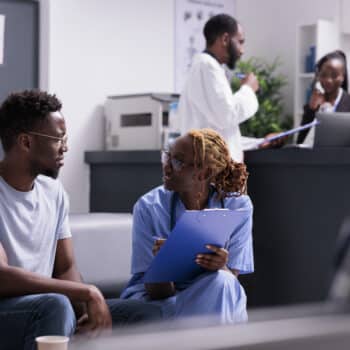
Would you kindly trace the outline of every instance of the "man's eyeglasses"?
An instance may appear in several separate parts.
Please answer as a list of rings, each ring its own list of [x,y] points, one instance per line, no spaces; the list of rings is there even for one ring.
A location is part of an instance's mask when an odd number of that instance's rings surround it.
[[[28,132],[28,134],[44,137],[55,140],[61,146],[67,146],[67,143],[68,139],[67,135],[66,135],[62,137],[53,136],[37,132]]]
[[[171,156],[170,152],[168,151],[163,150],[162,152],[161,150],[161,161],[164,166],[170,162],[171,166],[175,171],[179,171],[183,169],[186,165],[194,165],[192,164],[184,164],[186,163],[182,161]]]

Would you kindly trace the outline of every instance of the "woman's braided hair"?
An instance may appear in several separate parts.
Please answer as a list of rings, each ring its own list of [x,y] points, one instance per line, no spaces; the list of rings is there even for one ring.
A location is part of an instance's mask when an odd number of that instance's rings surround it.
[[[210,180],[211,184],[215,187],[219,198],[239,196],[247,192],[246,191],[248,173],[245,164],[236,162],[232,160],[227,144],[221,136],[213,130],[208,128],[198,129],[190,130],[188,134],[193,138],[194,158],[195,167],[199,168],[208,167],[212,173]]]

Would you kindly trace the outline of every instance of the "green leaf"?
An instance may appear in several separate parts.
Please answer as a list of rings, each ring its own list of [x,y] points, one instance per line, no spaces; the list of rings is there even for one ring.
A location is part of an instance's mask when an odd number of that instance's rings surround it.
[[[273,132],[278,132],[292,127],[293,121],[292,117],[284,115],[284,111],[281,90],[288,82],[285,76],[277,72],[283,62],[277,57],[271,64],[260,58],[252,57],[245,61],[238,62],[237,66],[237,70],[246,74],[252,71],[257,77],[260,88],[257,93],[257,97],[259,102],[259,108],[257,114],[240,125],[242,134],[246,136],[263,137],[267,134]],[[240,86],[240,82],[238,78],[234,77],[231,83],[231,87],[234,92],[238,90]]]

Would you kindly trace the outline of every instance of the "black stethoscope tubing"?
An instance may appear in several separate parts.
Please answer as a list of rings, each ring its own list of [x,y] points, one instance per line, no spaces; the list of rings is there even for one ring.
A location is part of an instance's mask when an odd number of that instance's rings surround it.
[[[177,192],[173,192],[171,197],[170,210],[170,232],[174,229],[176,222],[176,205],[179,199],[178,197],[178,193]],[[215,189],[211,187],[211,190],[209,191],[208,202],[206,206],[207,208],[211,197],[215,191]],[[224,207],[225,209],[224,201],[221,197],[220,201],[222,210]]]

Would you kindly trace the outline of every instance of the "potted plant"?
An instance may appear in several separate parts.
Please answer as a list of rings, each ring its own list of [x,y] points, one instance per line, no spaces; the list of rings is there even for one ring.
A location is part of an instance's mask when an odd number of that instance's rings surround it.
[[[237,65],[237,71],[246,74],[252,71],[257,77],[260,87],[257,93],[257,97],[259,102],[259,108],[255,116],[249,119],[240,125],[241,132],[243,136],[262,137],[273,132],[278,132],[292,127],[292,117],[283,115],[283,105],[282,101],[281,88],[286,85],[287,81],[285,76],[276,72],[277,68],[281,65],[280,59],[276,59],[270,64],[259,58],[254,57],[244,61],[239,61]],[[232,90],[237,91],[240,86],[240,79],[234,76],[231,83]]]

